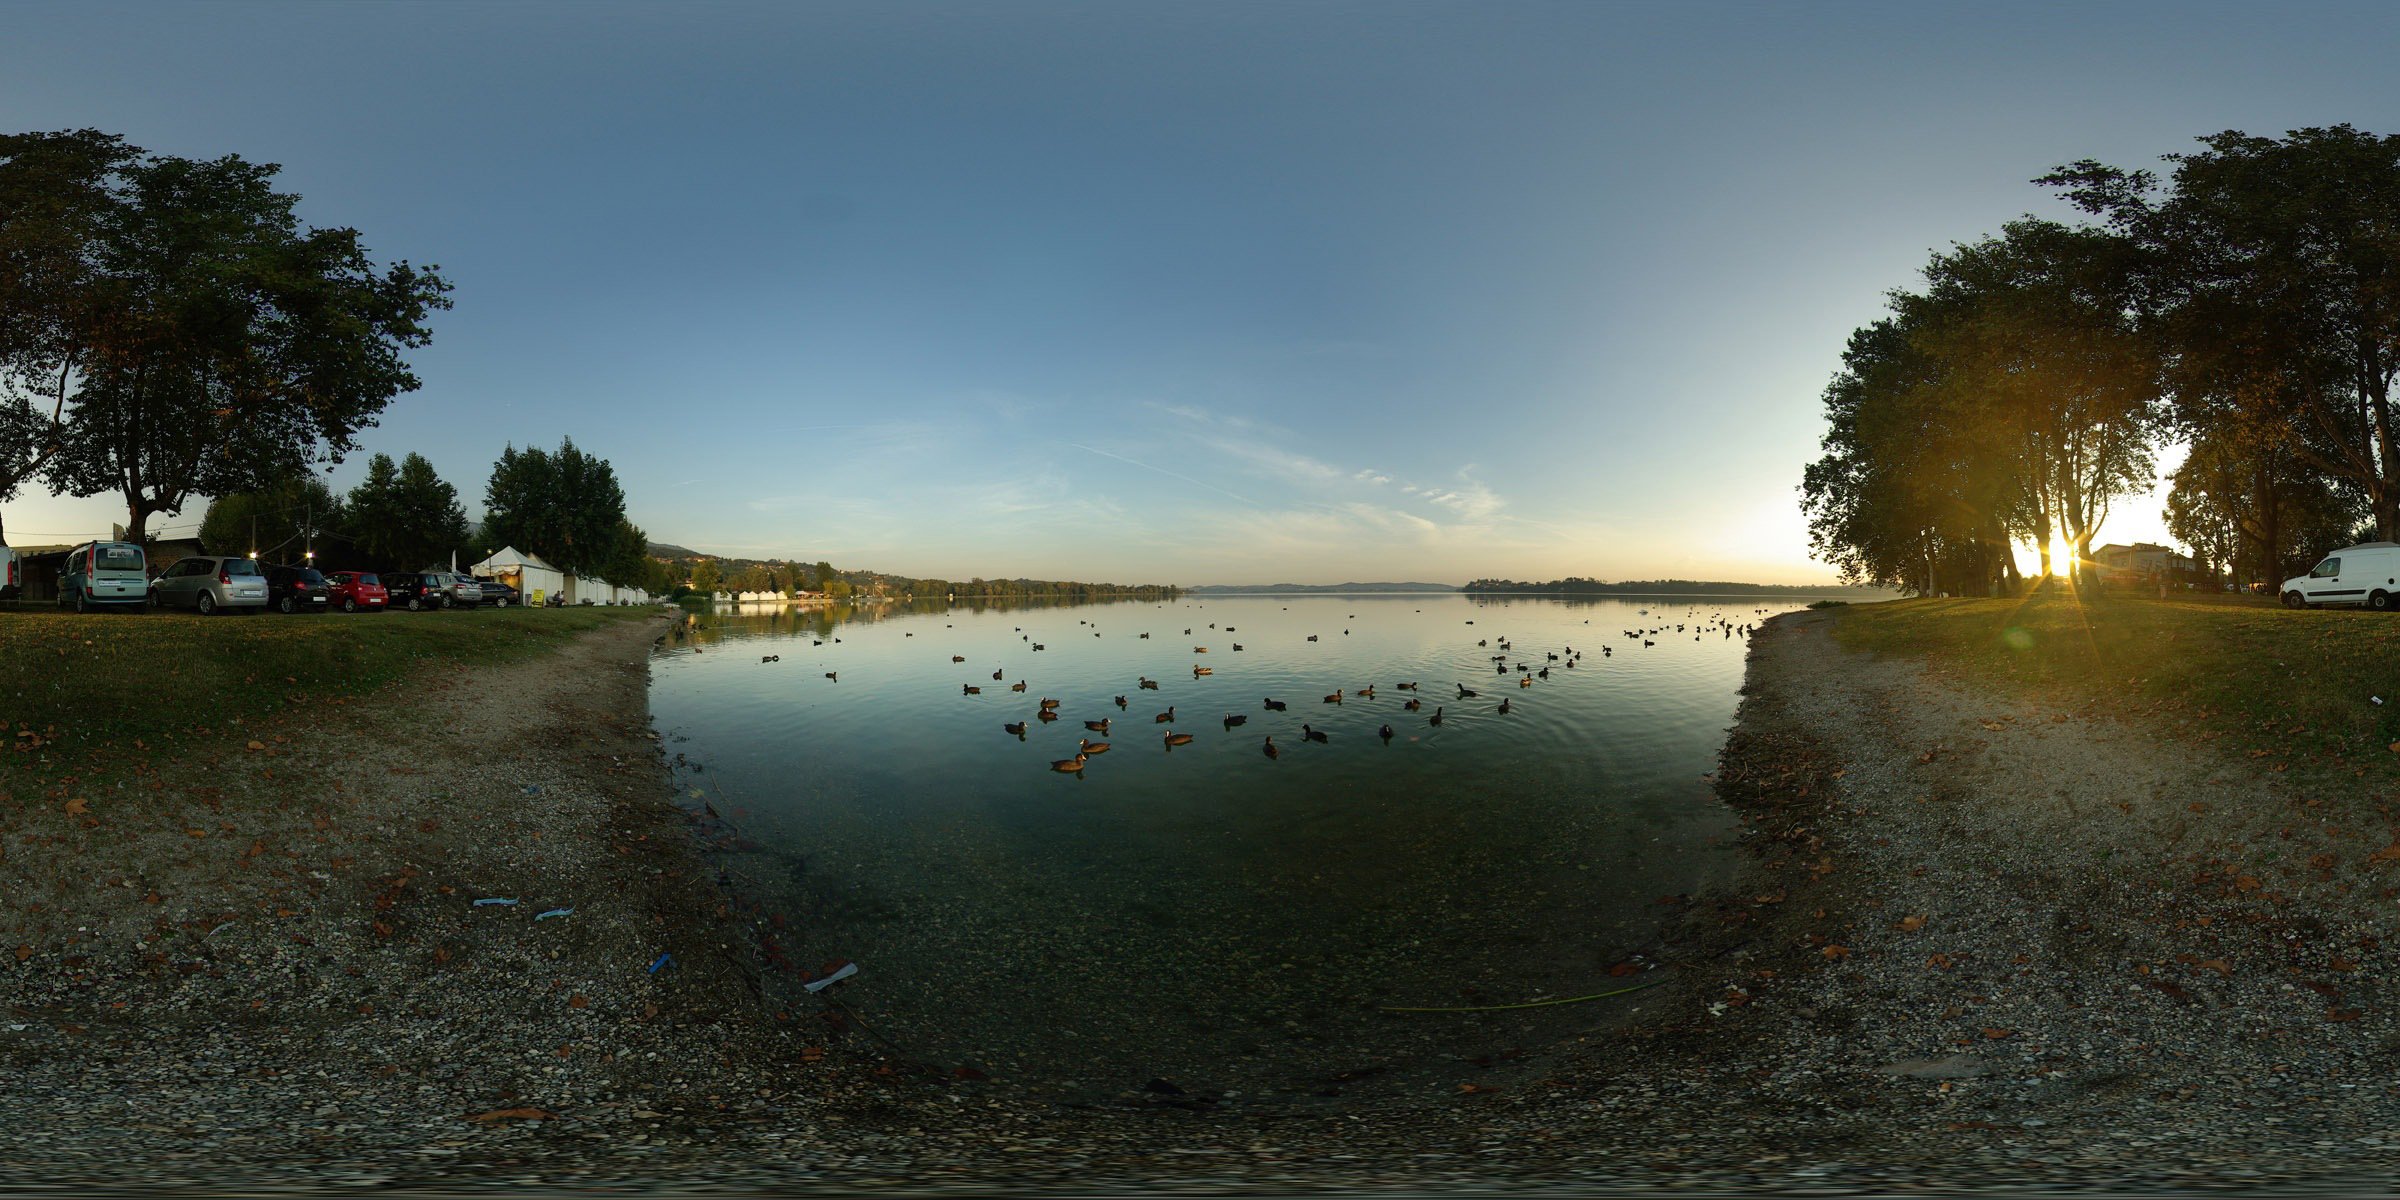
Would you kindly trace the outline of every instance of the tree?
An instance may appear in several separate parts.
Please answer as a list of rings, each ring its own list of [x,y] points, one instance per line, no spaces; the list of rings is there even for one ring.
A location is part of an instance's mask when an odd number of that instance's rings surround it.
[[[101,337],[90,298],[98,289],[99,267],[89,249],[100,241],[111,200],[106,181],[137,155],[116,136],[85,131],[0,138],[0,503],[12,498],[26,481],[40,474],[60,452],[79,381]]]
[[[467,522],[454,487],[441,479],[430,462],[412,451],[397,466],[387,454],[378,453],[370,458],[366,475],[350,493],[345,508],[345,529],[357,557],[384,570],[416,570],[445,559],[468,544]]]
[[[2384,539],[2400,537],[2400,423],[2390,390],[2400,367],[2400,140],[2340,126],[2297,130],[2278,140],[2230,131],[2199,139],[2205,150],[2167,157],[2174,165],[2171,189],[2162,190],[2150,171],[2127,171],[2085,159],[2041,179],[2136,242],[2146,255],[2153,292],[2147,307],[2170,360],[2169,386],[2180,419],[2190,429],[2224,428],[2267,440],[2254,449],[2281,447],[2359,492]]]
[[[505,447],[487,484],[484,525],[487,536],[543,557],[562,570],[579,575],[627,566],[625,498],[608,461],[579,451],[567,438],[556,452]],[[631,553],[640,554],[646,547],[636,544]]]
[[[2131,241],[2103,230],[2073,228],[2029,218],[2007,224],[2002,234],[1937,257],[1927,270],[1928,292],[1922,300],[1903,294],[1895,303],[1922,308],[1919,343],[1941,360],[1944,385],[1968,393],[1953,411],[1974,413],[1977,435],[1998,443],[2012,501],[2003,514],[2013,536],[2034,542],[2047,577],[2053,530],[2066,534],[2078,564],[2089,563],[2091,543],[2115,499],[2148,491],[2161,416],[2158,356],[2135,322],[2140,260]]]
[[[209,507],[200,528],[200,540],[209,554],[245,556],[255,551],[263,562],[303,562],[312,549],[323,562],[335,555],[346,555],[339,532],[346,524],[340,503],[323,480],[312,475],[299,477],[271,488],[217,498]]]
[[[691,585],[693,590],[705,596],[712,596],[724,587],[724,583],[717,560],[704,557],[695,562],[691,575]]]
[[[127,538],[141,540],[152,513],[177,512],[191,497],[229,495],[266,486],[342,457],[392,398],[419,386],[400,352],[428,344],[427,314],[448,306],[446,282],[403,261],[379,269],[352,228],[305,228],[294,215],[298,197],[273,190],[277,167],[228,156],[204,161],[144,154],[111,135],[85,131],[0,137],[0,163],[24,168],[0,194],[0,224],[10,245],[34,251],[0,256],[0,308],[31,300],[32,309],[6,321],[13,362],[55,372],[56,450],[41,469],[53,486],[81,497],[116,491],[127,502]]]

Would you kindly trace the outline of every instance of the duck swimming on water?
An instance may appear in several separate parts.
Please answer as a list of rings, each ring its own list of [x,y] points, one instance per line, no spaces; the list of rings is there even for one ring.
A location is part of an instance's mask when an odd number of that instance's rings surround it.
[[[1085,754],[1079,752],[1075,757],[1068,759],[1051,761],[1051,769],[1058,772],[1080,774],[1084,768],[1087,758]]]

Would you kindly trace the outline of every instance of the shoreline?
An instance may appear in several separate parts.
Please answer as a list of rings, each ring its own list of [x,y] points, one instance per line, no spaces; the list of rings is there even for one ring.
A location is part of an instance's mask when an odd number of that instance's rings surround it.
[[[1834,644],[1835,612],[1770,620],[1752,641],[1741,712],[1722,749],[1716,791],[1743,824],[1736,881],[1666,914],[1667,985],[1643,994],[1638,1021],[1594,1005],[1587,1035],[1488,1063],[1467,1087],[1317,1113],[1149,1094],[1099,1108],[1028,1104],[960,1079],[929,1080],[827,1011],[775,1022],[737,956],[758,918],[723,890],[673,786],[647,714],[648,649],[666,619],[597,630],[550,660],[452,671],[446,689],[533,671],[534,703],[419,725],[362,707],[274,744],[274,772],[319,801],[294,808],[228,792],[206,819],[235,828],[125,833],[125,855],[217,867],[173,889],[93,888],[85,940],[0,964],[10,1000],[0,1050],[17,1086],[0,1093],[0,1188],[92,1184],[477,1186],[499,1176],[586,1185],[834,1186],[911,1192],[1551,1185],[1656,1188],[2155,1186],[2380,1180],[2400,1101],[2380,1077],[2399,1053],[2379,933],[2383,839],[2254,765],[2163,741],[2149,714],[2046,707]],[[13,836],[0,863],[30,875],[47,849]],[[2225,852],[2263,839],[2280,857],[2223,871]],[[674,969],[643,971],[661,947],[677,947]]]

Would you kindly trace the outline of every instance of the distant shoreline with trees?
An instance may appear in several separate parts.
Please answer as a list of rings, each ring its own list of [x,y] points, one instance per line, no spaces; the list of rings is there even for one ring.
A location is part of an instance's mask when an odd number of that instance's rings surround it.
[[[1468,595],[1652,595],[1842,596],[1889,591],[1873,584],[1773,585],[1729,581],[1657,580],[1607,581],[1579,578],[1539,582],[1490,579],[1474,580],[1458,590]]]

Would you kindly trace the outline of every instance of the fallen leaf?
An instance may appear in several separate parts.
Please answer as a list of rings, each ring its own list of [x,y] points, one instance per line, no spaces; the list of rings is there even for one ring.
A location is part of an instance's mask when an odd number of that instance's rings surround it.
[[[2007,1028],[1985,1027],[1981,1031],[1984,1037],[1991,1040],[1998,1040],[2005,1039],[2013,1035],[2015,1031]]]
[[[2357,1009],[2345,1009],[2335,1008],[2328,1011],[2326,1019],[2330,1022],[2349,1022],[2358,1020],[2362,1016],[2362,1011]]]
[[[24,962],[32,956],[35,950],[29,945],[21,944],[14,948],[14,955],[17,961]]]
[[[64,807],[65,814],[72,816],[82,816],[88,812],[88,805],[86,799],[79,797],[69,800]]]
[[[1851,956],[1850,948],[1837,944],[1831,944],[1824,947],[1822,951],[1823,956],[1829,960],[1839,960]]]
[[[582,1009],[588,1007],[589,1002],[586,996],[580,993],[571,995],[568,1001],[569,1008]]]
[[[1914,932],[1922,928],[1927,923],[1927,918],[1920,915],[1912,915],[1904,918],[1895,924],[1895,928],[1903,932]]]
[[[252,751],[261,751],[266,749],[266,745],[262,742],[257,740],[249,740],[246,745],[246,749]]]

